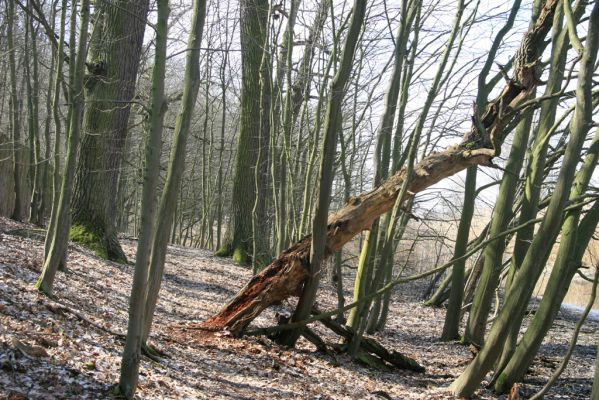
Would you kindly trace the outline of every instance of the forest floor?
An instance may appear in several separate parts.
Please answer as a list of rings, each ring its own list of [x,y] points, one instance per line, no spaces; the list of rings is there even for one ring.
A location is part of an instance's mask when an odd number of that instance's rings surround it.
[[[423,306],[417,296],[420,286],[401,286],[395,292],[389,321],[384,334],[375,335],[385,346],[416,358],[426,369],[425,374],[396,370],[383,372],[353,362],[345,356],[333,357],[316,351],[314,346],[301,338],[296,349],[281,348],[264,337],[232,338],[223,333],[209,333],[191,328],[217,310],[252,276],[249,270],[234,265],[227,259],[216,258],[208,251],[172,246],[169,250],[164,281],[153,329],[152,342],[170,356],[157,362],[143,356],[137,398],[262,399],[284,398],[303,399],[434,399],[452,398],[446,388],[473,357],[468,348],[457,343],[447,343],[439,341],[445,310]],[[110,398],[113,385],[118,381],[120,359],[127,322],[128,299],[133,267],[104,261],[77,245],[69,246],[68,272],[57,275],[54,300],[40,294],[33,287],[41,269],[44,239],[38,235],[23,236],[23,230],[33,227],[0,218],[0,399],[17,399]],[[594,319],[586,322],[569,366],[546,398],[584,399],[590,396],[595,359],[599,322]],[[563,309],[520,389],[525,397],[537,391],[560,362],[578,317],[575,311]],[[337,302],[333,288],[324,283],[318,302],[321,309],[332,309]],[[274,310],[262,314],[254,323],[260,327],[273,324]],[[134,259],[135,241],[123,238],[122,243],[129,259]],[[328,341],[335,342],[339,338],[317,325],[314,329]],[[476,394],[485,399],[499,398],[486,388]]]

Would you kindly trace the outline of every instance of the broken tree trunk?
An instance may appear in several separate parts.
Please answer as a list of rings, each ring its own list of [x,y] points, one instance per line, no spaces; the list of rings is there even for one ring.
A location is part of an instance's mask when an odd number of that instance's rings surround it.
[[[381,344],[373,338],[362,337],[359,346],[357,360],[373,367],[385,370],[390,370],[390,366],[400,369],[410,370],[416,372],[424,372],[425,368],[418,363],[417,361],[394,350],[388,350]],[[350,343],[354,337],[355,333],[352,328],[343,325],[335,321],[328,317],[319,320],[322,324],[336,334],[342,337],[346,343]],[[303,327],[300,334],[316,346],[318,350],[335,357],[323,339],[308,327]],[[330,346],[339,352],[345,352],[347,349],[347,344],[343,345],[336,343]],[[314,306],[311,311],[311,315],[320,315],[321,311]],[[278,321],[279,324],[286,324],[290,318],[285,318]]]
[[[501,145],[510,130],[520,118],[524,107],[537,105],[529,97],[536,87],[538,80],[535,75],[536,65],[545,45],[544,39],[549,28],[557,0],[547,0],[536,23],[525,35],[515,57],[514,76],[508,80],[499,96],[488,104],[482,116],[474,115],[471,129],[466,134],[461,143],[452,146],[441,152],[433,152],[418,163],[409,177],[404,168],[373,190],[350,199],[345,207],[330,215],[328,222],[327,242],[325,252],[326,257],[341,249],[344,244],[363,231],[369,229],[374,220],[392,208],[404,182],[408,179],[408,190],[403,201],[428,187],[473,165],[493,166],[491,160],[500,153]],[[233,335],[240,335],[248,324],[265,309],[291,296],[298,296],[308,275],[311,237],[307,236],[286,250],[266,268],[256,275],[216,314],[202,324],[203,329],[214,330],[228,329]]]
[[[372,353],[382,360],[392,365],[397,368],[411,370],[417,372],[424,372],[425,368],[421,366],[418,362],[411,358],[393,350],[389,351],[377,341],[371,338],[366,337],[362,337],[360,344],[360,349],[368,354]],[[326,318],[319,321],[324,325],[335,333],[341,336],[349,342],[350,342],[355,334],[352,329],[338,323],[329,318]],[[318,310],[314,309],[312,313],[315,315],[320,314]]]
[[[286,250],[266,268],[252,278],[244,288],[218,313],[203,323],[202,328],[213,330],[227,329],[234,334],[240,334],[247,325],[266,308],[292,296],[301,294],[302,285],[308,274],[311,237],[307,236]],[[380,186],[371,191],[351,199],[346,206],[329,217],[325,258],[342,248],[345,243],[364,230],[369,228],[374,220],[392,208],[405,177],[405,171],[400,171]],[[416,193],[447,177],[452,175],[471,165],[489,164],[494,150],[485,148],[471,150],[461,145],[450,148],[443,152],[432,154],[417,165],[409,190],[409,195]]]

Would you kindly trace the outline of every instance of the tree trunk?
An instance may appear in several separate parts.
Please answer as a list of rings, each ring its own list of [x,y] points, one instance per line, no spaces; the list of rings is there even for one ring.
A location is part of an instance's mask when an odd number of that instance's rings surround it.
[[[13,152],[14,168],[13,166],[14,200],[14,205],[12,213],[12,219],[18,220],[22,220],[23,216],[23,205],[25,194],[25,189],[22,184],[23,166],[23,150],[21,140],[21,128],[19,106],[19,94],[17,88],[16,57],[15,52],[16,48],[14,44],[14,23],[16,19],[13,1],[7,1],[7,15],[6,24],[7,22],[6,36],[8,52],[8,60],[10,75],[10,97],[11,115],[10,124],[12,132]]]
[[[514,383],[521,380],[535,357],[545,337],[560,309],[562,301],[568,290],[571,280],[581,264],[582,258],[599,222],[599,201],[595,201],[594,205],[587,213],[578,226],[572,231],[572,217],[568,216],[562,230],[562,237],[556,261],[553,268],[541,302],[523,337],[510,358],[506,360],[507,366],[500,363],[499,371],[496,375],[495,390],[500,393],[508,391]],[[573,210],[569,214],[580,213],[580,210]],[[571,248],[575,241],[575,251]]]
[[[409,13],[407,1],[403,1],[401,11],[402,19],[395,38],[394,61],[393,70],[388,88],[385,94],[385,105],[379,122],[376,146],[374,158],[375,170],[374,187],[378,186],[388,176],[391,151],[391,145],[392,133],[401,85],[401,80],[407,41],[410,32],[409,29],[415,15],[417,7],[410,7]],[[379,272],[384,270],[380,257],[377,264],[375,255],[384,245],[384,240],[379,240],[385,236],[387,225],[381,226],[377,218],[364,239],[358,264],[358,269],[354,284],[354,301],[357,301],[377,286],[373,282],[373,275],[376,265]],[[363,304],[351,310],[348,320],[348,326],[352,327],[357,330],[359,326],[364,326],[368,317],[369,304]],[[353,350],[357,350],[358,346],[353,346]]]
[[[193,15],[191,29],[189,34],[184,81],[184,88],[179,112],[177,117],[165,184],[160,201],[152,238],[152,246],[148,282],[149,286],[147,299],[145,304],[144,323],[142,338],[142,343],[146,344],[149,335],[163,275],[166,253],[171,227],[175,225],[174,221],[178,194],[180,190],[182,177],[184,171],[186,146],[190,131],[193,110],[196,102],[201,79],[200,68],[200,47],[206,15],[206,0],[195,0],[193,4]]]
[[[78,48],[75,53],[76,11],[75,3],[72,4],[70,33],[70,60],[76,60],[73,70],[73,78],[70,89],[69,97],[71,110],[70,115],[67,152],[62,180],[60,197],[58,201],[55,226],[52,232],[47,232],[52,238],[47,256],[45,257],[42,272],[35,286],[40,291],[48,295],[52,294],[54,279],[59,266],[65,257],[68,241],[68,233],[70,226],[69,209],[75,171],[76,159],[80,136],[84,103],[84,78],[89,18],[89,0],[81,0],[81,17]]]
[[[272,60],[270,54],[273,50],[269,29],[271,24],[270,13],[270,7],[267,12],[268,17],[263,27],[264,31],[263,49],[259,75],[260,83],[259,101],[260,105],[259,117],[260,125],[256,163],[254,167],[255,198],[252,210],[252,239],[251,256],[253,271],[255,273],[272,259],[269,251],[270,245],[269,240],[267,208],[268,201],[269,155],[270,151],[271,133],[274,115],[271,108],[273,104],[272,81]]]
[[[275,84],[275,96],[279,96],[277,91],[281,89],[284,71],[287,87],[292,89],[286,91],[282,116],[280,121],[280,125],[283,131],[280,159],[280,178],[278,194],[277,233],[276,246],[277,254],[279,254],[287,247],[288,243],[287,194],[288,190],[287,185],[287,167],[290,148],[291,135],[293,124],[297,115],[295,115],[292,103],[292,98],[293,88],[291,88],[291,77],[293,49],[293,40],[295,23],[298,9],[302,0],[291,0],[288,23],[284,35],[284,43],[281,49],[279,60],[279,70],[277,73],[277,80]],[[311,62],[312,56],[311,52],[305,52],[303,57],[307,57]],[[315,22],[317,26],[322,19],[317,15]],[[279,111],[275,107],[275,118]],[[328,2],[326,0],[322,0],[320,4]],[[311,36],[314,29],[314,25],[310,32]],[[301,63],[308,62],[304,58]],[[311,46],[307,45],[306,50]]]
[[[26,53],[31,62],[25,62],[25,67],[27,86],[28,124],[30,146],[32,146],[32,153],[33,157],[30,161],[32,170],[32,178],[31,182],[32,186],[29,213],[29,222],[40,226],[43,222],[43,216],[41,208],[42,204],[42,198],[44,189],[43,184],[43,170],[41,150],[39,122],[39,80],[38,61],[37,38],[37,29],[34,28],[33,19],[28,13],[26,20],[28,36],[26,39]],[[29,52],[27,52],[28,43],[31,47]]]
[[[499,356],[506,337],[514,322],[524,311],[539,275],[551,250],[547,243],[553,243],[559,232],[564,211],[572,185],[576,168],[585,137],[590,127],[592,119],[592,73],[599,43],[599,3],[595,3],[591,14],[586,45],[581,58],[580,69],[576,93],[576,110],[570,126],[571,135],[553,194],[543,221],[531,244],[520,269],[515,275],[510,290],[506,295],[506,302],[497,319],[493,325],[484,346],[460,377],[454,381],[450,387],[454,394],[466,397],[471,396]],[[547,16],[552,16],[557,2],[548,0],[534,26],[543,26]]]
[[[242,52],[242,80],[239,135],[237,144],[236,165],[234,176],[229,222],[223,245],[216,254],[220,256],[231,256],[235,262],[245,265],[249,262],[253,251],[252,230],[252,213],[256,194],[255,171],[258,154],[261,145],[260,138],[260,72],[269,6],[267,0],[241,0],[240,5],[240,24],[241,28],[240,37]]]
[[[475,296],[470,313],[464,336],[465,341],[481,344],[484,336],[487,318],[491,305],[492,296],[498,283],[501,261],[505,247],[505,241],[501,240],[490,244],[483,252],[484,259],[482,273],[479,284],[476,289]],[[491,224],[491,237],[503,231],[507,226],[511,213],[513,199],[515,195],[516,184],[522,164],[532,116],[528,115],[527,119],[518,125],[512,149],[505,168],[511,172],[503,177]],[[479,88],[476,104],[477,113],[482,114],[488,95],[492,88],[486,81],[487,77],[500,45],[505,36],[512,27],[519,9],[521,1],[515,0],[508,19],[495,38],[478,80]],[[534,14],[537,15],[540,1],[536,0]]]
[[[88,95],[85,109],[82,141],[75,183],[72,208],[73,226],[71,232],[72,240],[87,246],[96,252],[101,257],[120,262],[126,262],[126,258],[117,239],[115,221],[115,209],[118,177],[126,135],[131,101],[134,95],[137,73],[141,54],[149,1],[145,0],[118,0],[113,3],[99,3],[95,11],[95,23],[90,45],[88,62],[90,74],[85,83]]]
[[[459,327],[464,289],[465,263],[466,260],[462,260],[453,264],[451,286],[449,300],[441,339],[446,341],[459,339]],[[465,254],[467,247],[473,213],[474,213],[477,167],[470,167],[467,171],[464,195],[464,203],[462,209],[462,213],[459,225],[454,252],[454,258],[460,258]]]
[[[482,345],[488,317],[495,291],[498,285],[503,263],[503,256],[506,246],[506,240],[497,240],[487,246],[483,252],[483,266],[479,283],[477,286],[464,336],[464,341],[478,346]],[[533,117],[528,113],[518,125],[513,140],[511,151],[505,166],[506,172],[503,176],[499,189],[499,194],[493,212],[489,230],[489,236],[493,237],[506,229],[513,216],[512,209],[516,193],[517,185],[525,153]]]
[[[148,276],[152,234],[155,226],[156,202],[156,194],[160,172],[161,141],[163,129],[164,115],[166,111],[165,86],[166,52],[167,44],[169,5],[169,0],[157,0],[157,15],[154,64],[152,75],[152,98],[148,137],[146,142],[141,211],[141,222],[132,287],[129,303],[129,315],[126,340],[123,352],[118,390],[128,399],[133,398],[137,387],[145,316],[144,312],[148,291]]]
[[[360,35],[366,12],[366,0],[355,0],[352,11],[352,17],[346,39],[341,56],[340,67],[332,81],[325,122],[325,134],[322,146],[322,154],[319,175],[318,199],[313,220],[309,262],[307,266],[309,276],[306,281],[296,309],[291,322],[301,321],[309,316],[315,300],[321,275],[321,269],[323,262],[330,254],[327,244],[327,219],[334,175],[334,166],[337,138],[342,125],[342,106],[347,84],[350,77],[355,51]],[[279,339],[280,343],[290,346],[294,345],[301,331],[291,330],[282,333]]]
[[[63,54],[64,50],[66,19],[67,0],[62,0],[61,9],[59,37],[59,44],[56,50],[53,49],[56,67],[56,72],[54,80],[54,86],[52,102],[52,115],[55,130],[54,139],[53,176],[52,177],[52,205],[50,218],[44,243],[44,260],[48,255],[53,238],[54,231],[56,233],[56,220],[58,212],[61,186],[60,159],[61,150],[62,118],[60,114],[60,88],[62,83],[64,83],[63,68],[65,62]],[[63,271],[66,267],[66,249],[62,263],[60,263],[58,269]],[[69,122],[71,117],[72,107],[69,107],[66,121]],[[69,83],[73,82],[72,75],[74,71],[70,69],[69,76]]]

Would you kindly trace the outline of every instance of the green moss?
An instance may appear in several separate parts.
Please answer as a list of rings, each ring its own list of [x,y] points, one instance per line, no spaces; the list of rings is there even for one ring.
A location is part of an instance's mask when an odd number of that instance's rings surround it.
[[[108,254],[106,258],[114,262],[125,265],[135,265],[135,263],[133,262],[128,261],[128,259],[121,254],[123,253],[120,253],[112,252]]]
[[[229,247],[225,245],[226,246],[223,246],[215,252],[215,256],[220,257],[226,257],[230,256],[230,252]]]
[[[371,354],[364,351],[359,351],[356,356],[356,360],[361,363],[372,368],[387,372],[391,372],[392,368],[386,364],[383,360],[376,356]]]
[[[248,266],[251,260],[248,252],[246,248],[241,244],[232,249],[230,245],[226,244],[215,252],[215,256],[220,257],[227,257],[231,256],[232,260],[236,263],[242,266]]]
[[[36,290],[45,295],[49,297],[52,297],[52,293],[44,283],[41,278],[36,282],[35,286],[34,286]]]
[[[91,250],[99,257],[104,259],[108,258],[107,252],[102,235],[90,227],[86,225],[77,224],[72,226],[69,235],[70,240]]]
[[[232,260],[236,263],[245,266],[248,264],[248,255],[245,249],[241,246],[237,246],[233,251],[232,256]]]
[[[495,383],[495,387],[494,385],[496,391],[499,391],[499,393],[503,393],[507,391],[507,389],[505,389],[506,381],[506,375],[502,373],[498,378]]]

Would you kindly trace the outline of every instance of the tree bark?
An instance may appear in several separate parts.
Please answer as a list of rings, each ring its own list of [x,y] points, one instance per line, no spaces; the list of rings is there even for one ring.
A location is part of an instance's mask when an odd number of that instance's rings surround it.
[[[448,307],[446,313],[441,339],[446,341],[459,339],[459,325],[461,318],[461,312],[464,289],[465,263],[466,260],[461,260],[453,265],[452,272],[452,276]],[[458,258],[463,256],[467,249],[468,240],[475,203],[476,179],[477,171],[477,167],[470,167],[467,171],[464,196],[464,203],[462,209],[462,214],[459,225],[454,252],[454,258]]]
[[[168,28],[169,0],[157,0],[157,16],[154,64],[152,74],[152,100],[146,145],[142,194],[140,232],[136,254],[136,260],[129,304],[129,315],[126,339],[122,359],[119,383],[119,391],[127,398],[133,398],[138,384],[141,349],[145,317],[145,305],[147,300],[149,261],[151,253],[152,236],[155,224],[156,204],[156,194],[160,172],[160,158],[162,145],[161,141],[163,130],[164,115],[166,111],[165,86],[166,55]]]
[[[149,4],[149,0],[118,0],[113,3],[99,3],[95,11],[96,16],[94,29],[90,41],[90,50],[87,64],[90,74],[86,80],[87,102],[85,109],[82,141],[74,188],[72,209],[73,227],[70,234],[73,240],[89,247],[102,257],[121,262],[126,262],[126,258],[117,239],[115,221],[115,209],[118,177],[125,141],[131,101],[134,95],[137,73],[141,55],[144,34]]]
[[[481,283],[476,288],[475,298],[470,313],[464,336],[466,342],[481,343],[484,336],[487,318],[490,309],[492,296],[498,283],[499,272],[505,241],[496,241],[485,248],[482,275],[480,279]],[[503,176],[500,192],[494,211],[490,229],[494,232],[490,236],[505,230],[511,210],[515,189],[515,184],[522,165],[530,123],[525,120],[517,126],[514,142],[506,167],[511,173]],[[521,1],[515,0],[507,21],[495,38],[485,64],[478,79],[479,89],[476,102],[477,113],[482,114],[488,95],[492,88],[486,81],[487,77],[500,45],[505,36],[512,27],[519,9]],[[533,15],[533,22],[540,2],[536,0]]]
[[[562,301],[566,294],[574,274],[581,264],[582,258],[599,222],[599,201],[595,201],[594,205],[587,213],[578,226],[572,232],[572,227],[567,227],[573,222],[568,222],[572,217],[568,217],[562,229],[562,239],[555,263],[541,302],[533,318],[520,342],[504,367],[499,363],[500,372],[496,373],[495,390],[500,393],[508,391],[514,383],[521,380],[535,357],[545,337],[560,309]],[[580,213],[580,210],[572,210],[571,214]],[[575,251],[571,250],[574,241]]]
[[[23,167],[23,153],[20,128],[21,129],[17,83],[16,62],[14,39],[14,23],[16,19],[13,1],[7,1],[7,25],[6,36],[8,52],[8,60],[10,75],[10,96],[11,116],[10,123],[12,134],[14,168],[13,166],[14,200],[14,204],[11,219],[20,220],[23,218],[23,205],[25,194],[25,189],[22,183]]]
[[[278,211],[276,224],[277,228],[276,249],[279,255],[287,246],[288,242],[287,197],[287,168],[289,153],[289,144],[294,121],[297,116],[293,113],[292,102],[292,94],[293,90],[287,90],[283,104],[283,111],[280,123],[283,133],[281,146],[282,150],[280,154],[280,179],[278,191]],[[287,87],[291,89],[291,78],[294,28],[297,15],[297,11],[301,3],[301,0],[291,0],[288,23],[283,38],[284,43],[281,49],[278,65],[277,80],[275,83],[275,96],[279,96],[278,92],[281,88],[283,79],[283,72],[287,83]],[[307,57],[311,62],[312,56],[311,52],[305,53],[303,57]],[[322,20],[317,13],[315,24],[318,24]],[[275,103],[274,116],[278,115],[279,111]],[[274,129],[271,135],[274,135],[280,129]],[[321,4],[327,2],[327,0],[321,0]],[[314,25],[310,32],[310,36],[314,30]],[[304,58],[301,63],[308,62]],[[275,135],[271,140],[275,141]]]
[[[28,124],[29,138],[30,146],[32,146],[32,156],[30,160],[31,176],[31,186],[32,184],[29,212],[29,222],[40,226],[43,222],[43,216],[41,208],[44,189],[42,180],[43,176],[43,165],[46,161],[42,161],[39,121],[39,80],[38,61],[37,38],[37,30],[34,25],[32,17],[28,14],[26,20],[28,36],[25,47],[27,56],[31,61],[25,63],[25,69],[27,86]],[[27,51],[28,43],[31,47],[28,53]]]
[[[503,263],[503,256],[506,246],[506,240],[498,240],[488,245],[483,251],[483,266],[479,283],[477,286],[464,336],[464,341],[478,346],[482,345],[488,317],[496,289],[498,285]],[[494,236],[506,229],[513,216],[512,208],[514,203],[518,181],[525,153],[532,122],[532,116],[528,112],[524,119],[518,124],[513,140],[511,151],[505,166],[506,172],[502,178],[497,199],[490,224],[489,235]]]
[[[200,47],[206,15],[206,0],[195,0],[193,4],[194,12],[188,42],[189,51],[187,52],[184,82],[184,89],[179,112],[177,117],[165,185],[160,199],[156,221],[152,235],[152,247],[148,282],[149,286],[145,307],[142,343],[146,344],[151,328],[154,312],[157,302],[163,274],[169,235],[173,226],[176,212],[177,197],[180,192],[181,183],[185,162],[185,152],[191,124],[193,110],[196,102],[200,84]]]
[[[402,74],[407,42],[410,32],[410,28],[416,13],[419,8],[415,3],[408,9],[407,1],[403,1],[401,11],[402,19],[395,38],[394,61],[393,70],[388,88],[385,94],[385,105],[379,122],[374,161],[375,174],[374,181],[374,187],[378,186],[388,176],[391,151],[392,130],[394,123],[399,94],[402,87]],[[372,225],[363,242],[354,285],[354,302],[369,293],[371,289],[376,290],[377,285],[373,277],[375,266],[378,266],[377,272],[382,272],[384,267],[381,256],[377,264],[375,255],[385,244],[385,236],[391,217],[389,217],[381,227],[378,218]],[[366,324],[370,304],[363,304],[351,310],[347,323],[355,329]],[[439,69],[441,71],[450,51],[448,49]],[[447,49],[451,47],[455,34],[450,37]],[[426,105],[432,103],[433,97],[429,94]],[[425,104],[423,113],[428,112]],[[353,351],[357,350],[357,346],[353,346]],[[437,90],[433,85],[432,92]]]
[[[326,249],[327,239],[327,219],[334,175],[334,166],[337,138],[342,125],[342,105],[346,90],[347,83],[350,77],[355,51],[364,21],[366,10],[366,0],[355,0],[352,12],[352,17],[341,57],[340,67],[331,83],[331,92],[327,109],[325,124],[325,134],[322,147],[322,155],[319,173],[318,201],[316,207],[313,223],[308,270],[309,275],[306,281],[296,309],[291,322],[301,321],[310,315],[316,296],[321,275],[321,267],[325,258],[329,254]],[[295,344],[300,332],[295,329],[282,334],[279,341],[291,347]]]
[[[256,163],[254,168],[255,197],[252,212],[252,237],[251,256],[253,272],[255,273],[269,262],[272,258],[269,251],[269,240],[267,206],[268,202],[269,174],[269,159],[271,136],[274,115],[272,109],[273,105],[272,78],[272,65],[271,52],[272,47],[269,29],[271,24],[270,14],[272,9],[267,8],[267,17],[263,28],[264,32],[263,37],[264,38],[262,56],[260,64],[259,83],[260,90],[259,95],[259,107],[260,122]]]
[[[217,252],[217,256],[232,256],[233,260],[244,265],[248,263],[253,252],[252,229],[252,213],[256,194],[255,171],[258,154],[261,145],[260,136],[260,69],[263,51],[262,47],[265,42],[266,26],[269,6],[267,0],[241,0],[240,5],[240,25],[241,29],[240,38],[242,53],[242,80],[240,122],[230,213],[230,220],[226,232],[223,246]]]
[[[61,186],[61,191],[57,206],[55,226],[52,232],[47,232],[52,238],[47,256],[45,258],[41,274],[35,286],[40,291],[48,295],[52,294],[54,279],[59,266],[65,256],[68,242],[68,233],[70,226],[69,209],[75,170],[77,152],[81,130],[84,101],[84,88],[85,56],[87,48],[87,42],[89,18],[89,0],[81,0],[81,17],[79,39],[75,53],[76,11],[72,11],[70,31],[70,60],[76,60],[72,73],[73,77],[69,95],[71,112],[69,112],[70,118],[67,152]],[[73,2],[73,10],[75,10],[75,2]]]

